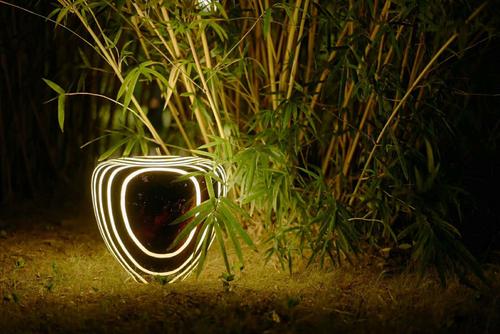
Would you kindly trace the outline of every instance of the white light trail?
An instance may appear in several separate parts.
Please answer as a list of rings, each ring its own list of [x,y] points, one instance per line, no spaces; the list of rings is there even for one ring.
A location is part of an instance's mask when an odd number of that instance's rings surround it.
[[[198,225],[189,235],[184,242],[171,252],[160,253],[151,251],[141,242],[131,227],[140,222],[134,222],[127,211],[126,200],[130,182],[140,176],[150,173],[163,173],[180,176],[188,175],[186,180],[190,181],[194,190],[196,207],[208,198],[208,193],[202,189],[198,178],[203,179],[203,176],[190,176],[188,174],[196,172],[213,173],[222,180],[222,183],[215,180],[217,196],[225,196],[227,192],[226,182],[227,178],[224,168],[207,159],[195,157],[163,156],[147,156],[140,157],[113,159],[101,163],[95,168],[91,182],[91,190],[93,206],[99,230],[107,247],[116,259],[129,274],[137,281],[147,283],[148,276],[167,276],[169,283],[187,277],[196,266],[200,257],[202,244],[207,236],[207,228],[200,232],[202,224]],[[213,242],[215,235],[211,233],[209,245]],[[197,233],[201,233],[201,238],[196,237]]]

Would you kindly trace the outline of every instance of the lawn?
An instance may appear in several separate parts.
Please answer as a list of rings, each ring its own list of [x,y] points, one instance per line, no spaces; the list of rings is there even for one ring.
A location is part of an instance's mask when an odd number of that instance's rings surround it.
[[[487,270],[492,286],[472,289],[452,280],[445,289],[432,274],[426,275],[419,283],[416,275],[408,272],[398,273],[387,269],[387,260],[375,254],[358,259],[355,263],[334,269],[320,269],[299,264],[292,276],[271,260],[266,264],[263,260],[264,246],[260,246],[259,253],[246,252],[246,266],[231,283],[225,283],[220,277],[225,268],[216,247],[212,247],[205,269],[198,278],[193,275],[183,282],[170,284],[159,281],[146,285],[133,282],[107,250],[99,234],[92,215],[84,210],[64,210],[64,214],[33,207],[4,213],[0,221],[0,333],[102,332],[139,333],[145,332],[282,333],[309,332],[313,333],[380,332],[417,333],[432,332],[495,333],[500,330],[499,266],[490,265]]]

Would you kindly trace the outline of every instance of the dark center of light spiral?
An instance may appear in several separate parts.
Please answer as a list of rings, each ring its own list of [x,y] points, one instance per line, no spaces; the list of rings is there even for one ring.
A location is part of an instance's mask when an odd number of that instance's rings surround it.
[[[166,253],[179,233],[180,233],[187,223],[187,221],[176,224],[171,223],[196,205],[196,192],[193,184],[189,179],[179,180],[179,174],[152,171],[143,173],[133,178],[128,185],[125,200],[126,210],[131,228],[133,232],[142,245],[152,252],[159,253]],[[174,249],[183,244],[179,243]]]

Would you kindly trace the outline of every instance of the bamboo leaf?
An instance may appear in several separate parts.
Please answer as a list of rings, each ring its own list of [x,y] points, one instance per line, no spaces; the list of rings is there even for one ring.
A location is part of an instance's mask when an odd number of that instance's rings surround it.
[[[234,226],[236,224],[238,224],[233,216],[226,210],[221,206],[220,205],[220,210],[222,218],[222,221],[224,221],[224,225],[226,226],[226,230],[235,250],[237,256],[241,264],[243,264],[243,254],[241,249],[241,245],[235,233]]]
[[[58,98],[58,123],[60,128],[63,133],[64,131],[65,111],[64,109],[65,107],[65,96],[64,94],[60,94]]]
[[[139,140],[140,145],[142,154],[144,155],[148,155],[149,153],[148,144],[145,139],[144,141],[143,139],[141,140]]]
[[[225,199],[227,198],[222,198],[219,208],[224,217],[226,218],[225,221],[230,229],[238,234],[248,246],[252,247],[255,250],[257,250],[255,245],[250,237],[247,233],[243,228],[236,218],[228,208],[228,204],[226,203],[230,200]]]
[[[57,92],[57,93],[61,95],[65,94],[65,92],[60,86],[53,82],[47,79],[43,78],[42,80],[52,89]]]
[[[202,216],[207,216],[209,212],[213,210],[214,209],[214,205],[213,200],[209,199],[209,200],[202,202],[201,204],[194,207],[187,212],[177,218],[172,222],[171,221],[170,225],[176,225],[182,223],[192,217],[198,214]]]
[[[128,142],[122,155],[126,157],[129,156],[133,149],[136,143],[137,143],[137,139],[135,138],[131,138]]]
[[[197,278],[200,275],[203,269],[204,265],[206,261],[206,257],[210,243],[211,235],[212,235],[213,225],[211,222],[207,221],[205,225],[207,226],[207,234],[210,236],[206,238],[203,241],[201,248],[201,255],[198,264],[196,274]]]
[[[187,238],[188,235],[201,224],[204,222],[208,215],[204,215],[201,213],[194,217],[194,219],[190,222],[188,223],[176,237],[172,243],[168,250],[171,250],[178,246],[181,241]]]
[[[213,182],[212,177],[211,177],[207,174],[205,174],[204,177],[207,190],[210,199],[214,199],[216,198],[213,186]]]
[[[130,139],[126,138],[121,140],[99,156],[98,161],[102,161],[108,158],[116,152],[121,146],[126,144],[129,140]]]
[[[214,226],[217,241],[218,241],[220,249],[220,251],[223,256],[225,266],[228,273],[231,274],[231,270],[228,257],[226,248],[224,242],[223,234],[221,229],[218,223],[217,222]]]

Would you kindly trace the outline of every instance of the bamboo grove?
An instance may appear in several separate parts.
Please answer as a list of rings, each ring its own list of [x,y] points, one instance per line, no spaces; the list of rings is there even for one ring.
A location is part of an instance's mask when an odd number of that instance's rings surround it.
[[[490,39],[493,33],[488,29],[488,3],[460,1],[414,1],[230,0],[203,2],[186,0],[164,1],[119,1],[61,0],[48,17],[55,25],[56,33],[77,36],[81,72],[75,85],[62,88],[50,78],[45,82],[57,93],[59,124],[63,130],[74,100],[84,97],[94,102],[89,110],[98,140],[88,145],[98,147],[100,158],[145,154],[194,154],[211,158],[225,166],[229,173],[230,201],[213,201],[198,210],[208,220],[207,227],[215,229],[229,274],[244,262],[240,239],[253,246],[240,224],[262,239],[266,257],[275,257],[292,272],[295,259],[304,258],[311,263],[339,265],[369,247],[375,249],[405,247],[411,254],[410,267],[422,270],[435,267],[444,283],[448,274],[481,273],[478,264],[462,244],[455,222],[458,216],[460,190],[447,183],[440,166],[439,135],[448,129],[453,110],[449,90],[450,65],[467,52]],[[227,257],[227,245],[234,247],[237,259],[233,265]]]

